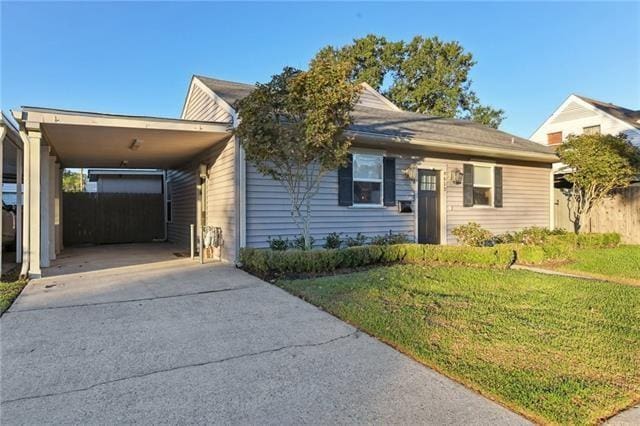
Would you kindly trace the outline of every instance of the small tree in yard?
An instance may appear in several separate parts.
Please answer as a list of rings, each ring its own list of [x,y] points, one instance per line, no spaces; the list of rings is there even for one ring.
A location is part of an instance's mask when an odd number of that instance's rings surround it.
[[[310,228],[311,212],[311,201],[318,191],[321,179],[330,171],[344,165],[352,140],[342,134],[351,122],[350,113],[354,108],[359,92],[359,86],[348,80],[351,64],[337,60],[334,54],[322,54],[313,59],[307,72],[285,67],[282,73],[273,76],[270,82],[257,85],[254,91],[237,105],[241,120],[235,132],[245,150],[247,160],[255,166],[259,172],[281,183],[288,193],[291,204],[291,214],[305,241],[305,248],[311,248]]]
[[[566,191],[568,196],[570,219],[574,225],[574,232],[579,233],[583,224],[586,223],[593,208],[597,206],[606,198],[612,195],[615,190],[627,187],[640,172],[640,150],[631,144],[624,135],[617,135],[584,134],[577,136],[571,134],[558,150],[558,154],[563,163],[570,167],[572,171],[566,175],[566,180],[573,186]]]

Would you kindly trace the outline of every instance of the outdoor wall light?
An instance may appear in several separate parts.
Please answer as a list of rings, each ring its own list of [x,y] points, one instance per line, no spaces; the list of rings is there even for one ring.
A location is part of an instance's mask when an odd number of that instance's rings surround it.
[[[407,167],[407,168],[403,170],[403,174],[410,180],[415,182],[417,179],[417,168],[416,164],[412,164]]]
[[[462,184],[463,180],[463,172],[459,169],[458,168],[451,170],[449,173],[449,179],[451,183],[458,185]]]

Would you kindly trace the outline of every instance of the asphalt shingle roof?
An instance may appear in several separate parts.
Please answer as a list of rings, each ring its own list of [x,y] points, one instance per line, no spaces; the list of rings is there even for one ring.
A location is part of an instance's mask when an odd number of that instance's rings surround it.
[[[373,108],[357,105],[352,113],[353,123],[350,127],[351,131],[405,138],[411,138],[442,142],[465,146],[466,145],[513,151],[547,154],[554,153],[553,149],[520,137],[467,120],[436,117],[418,113]],[[196,76],[200,80],[215,93],[234,107],[236,101],[246,96],[254,89],[254,85]]]
[[[577,97],[612,116],[621,120],[633,126],[638,129],[640,129],[640,110],[633,110],[610,103],[600,101],[590,98],[578,95],[576,95]]]

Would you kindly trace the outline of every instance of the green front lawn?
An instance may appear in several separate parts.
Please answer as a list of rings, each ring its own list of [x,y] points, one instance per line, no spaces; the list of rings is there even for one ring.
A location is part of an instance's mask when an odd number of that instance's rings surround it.
[[[280,281],[278,285],[388,343],[427,365],[535,420],[547,423],[594,423],[640,400],[640,288],[601,282],[536,274],[526,271],[397,265],[346,275],[306,280]]]
[[[612,279],[623,283],[636,284],[640,285],[640,245],[632,246],[621,246],[614,248],[584,249],[575,250],[575,261],[558,267],[558,269],[569,272],[582,273],[606,279]]]
[[[0,282],[0,316],[8,309],[27,283],[27,280],[16,280],[18,281],[4,282],[5,281]]]

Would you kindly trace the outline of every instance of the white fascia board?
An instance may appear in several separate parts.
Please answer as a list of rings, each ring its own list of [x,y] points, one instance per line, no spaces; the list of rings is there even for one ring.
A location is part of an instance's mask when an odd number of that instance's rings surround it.
[[[228,123],[209,122],[155,117],[118,115],[79,111],[71,111],[30,107],[24,107],[17,119],[24,122],[47,124],[61,124],[108,127],[137,128],[163,130],[207,132],[223,133],[230,131]]]

